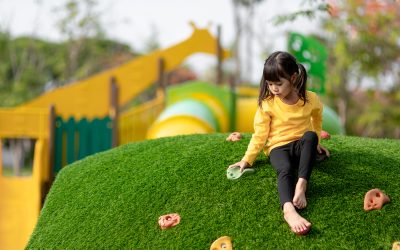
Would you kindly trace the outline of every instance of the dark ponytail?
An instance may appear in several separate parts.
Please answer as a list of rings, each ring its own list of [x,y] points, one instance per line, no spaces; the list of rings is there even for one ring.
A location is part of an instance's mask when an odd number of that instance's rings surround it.
[[[301,63],[297,63],[299,71],[298,75],[294,83],[293,83],[295,88],[298,93],[300,99],[303,100],[304,104],[307,102],[306,95],[306,89],[307,77],[307,73],[305,68]]]
[[[268,86],[268,85],[263,75],[260,82],[259,96],[258,99],[258,105],[260,108],[262,107],[262,103],[264,99],[271,96]]]

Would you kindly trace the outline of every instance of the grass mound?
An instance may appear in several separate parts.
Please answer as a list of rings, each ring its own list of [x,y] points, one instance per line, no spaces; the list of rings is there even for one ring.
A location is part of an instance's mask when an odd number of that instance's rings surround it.
[[[28,244],[27,249],[208,249],[214,240],[225,235],[232,237],[234,249],[311,249],[389,249],[394,241],[400,241],[400,164],[400,141],[337,136],[322,143],[330,149],[333,156],[329,160],[316,165],[312,175],[308,193],[308,207],[300,213],[314,224],[308,236],[303,237],[295,236],[284,221],[280,210],[276,184],[276,174],[262,153],[255,163],[256,173],[234,181],[226,179],[226,167],[242,158],[251,135],[245,134],[244,139],[238,142],[225,142],[226,134],[180,136],[128,144],[84,159],[68,166],[59,173],[48,195],[36,227]],[[379,188],[391,197],[392,201],[381,209],[364,213],[363,202],[365,193],[372,188]],[[158,216],[170,213],[180,213],[181,223],[172,229],[160,230],[158,224]]]

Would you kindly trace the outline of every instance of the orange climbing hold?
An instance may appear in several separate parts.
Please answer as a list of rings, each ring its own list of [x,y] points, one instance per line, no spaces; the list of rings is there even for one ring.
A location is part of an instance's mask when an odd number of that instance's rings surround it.
[[[330,139],[331,136],[330,135],[327,131],[322,130],[321,133],[321,138],[324,139]]]
[[[242,135],[238,132],[234,132],[230,134],[226,139],[226,141],[240,141],[238,140],[242,139]]]
[[[373,210],[377,210],[381,209],[383,205],[389,202],[390,202],[390,198],[380,190],[376,188],[377,189],[373,189],[367,192],[364,199],[364,210],[367,211]]]
[[[231,238],[227,236],[224,236],[219,238],[213,242],[210,248],[210,250],[231,250],[233,249],[232,246]]]
[[[181,219],[179,214],[175,213],[171,214],[169,214],[160,216],[158,221],[159,225],[162,230],[172,227],[173,227],[180,223],[180,219]]]

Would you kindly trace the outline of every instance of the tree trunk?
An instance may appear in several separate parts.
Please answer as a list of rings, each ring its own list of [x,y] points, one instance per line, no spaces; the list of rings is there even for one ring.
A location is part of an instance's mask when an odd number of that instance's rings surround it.
[[[254,35],[253,30],[254,10],[254,4],[252,3],[248,6],[247,10],[246,25],[246,37],[245,35],[246,41],[246,58],[245,63],[246,68],[245,73],[246,71],[246,75],[245,77],[247,81],[251,81],[252,72],[253,68],[252,59],[253,61],[253,47]]]
[[[236,84],[237,83],[241,82],[241,69],[240,48],[240,43],[242,31],[242,22],[240,14],[240,4],[236,1],[234,0],[232,1],[233,5],[234,13],[235,35],[233,49],[233,55],[236,66],[234,76]]]

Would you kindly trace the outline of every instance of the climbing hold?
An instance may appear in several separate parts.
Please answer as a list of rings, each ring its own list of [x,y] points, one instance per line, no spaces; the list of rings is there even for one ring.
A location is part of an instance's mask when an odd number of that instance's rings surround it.
[[[227,178],[232,180],[237,179],[244,175],[251,174],[249,173],[253,173],[256,171],[252,168],[245,168],[242,173],[240,170],[240,167],[238,166],[230,168],[227,169]]]
[[[226,139],[226,141],[238,141],[242,139],[242,135],[238,132],[234,132],[230,134]]]
[[[321,138],[324,139],[330,139],[330,134],[326,131],[322,130],[321,133]]]
[[[227,236],[222,236],[213,242],[210,248],[210,250],[231,250],[233,249],[232,246],[231,238]]]
[[[383,205],[389,202],[390,202],[390,198],[380,190],[376,188],[377,189],[373,189],[367,192],[364,199],[364,210],[367,211],[373,210],[377,210],[381,209]]]
[[[164,230],[165,229],[176,226],[180,221],[180,215],[176,213],[172,213],[174,214],[169,214],[160,216],[158,221],[160,228]]]

